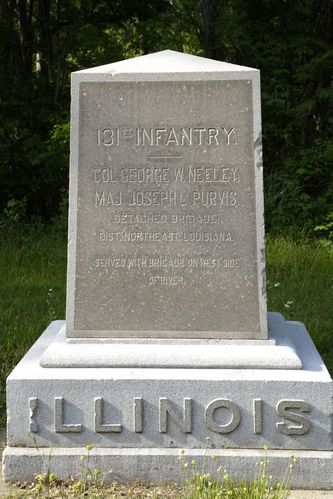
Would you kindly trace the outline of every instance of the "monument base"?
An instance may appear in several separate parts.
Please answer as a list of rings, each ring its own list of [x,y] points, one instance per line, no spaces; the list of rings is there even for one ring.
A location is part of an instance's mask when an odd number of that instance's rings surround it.
[[[194,338],[189,339],[127,338],[106,338],[102,339],[96,338],[66,338],[66,325],[65,321],[54,339],[40,358],[40,365],[45,368],[183,368],[205,368],[212,369],[216,368],[271,369],[302,369],[302,363],[296,351],[292,336],[288,332],[285,321],[282,315],[277,313],[268,313],[269,340],[241,340]]]
[[[61,478],[80,473],[80,456],[87,453],[86,446],[91,443],[90,459],[92,466],[104,472],[112,471],[105,479],[127,481],[138,477],[153,482],[182,479],[179,457],[183,448],[188,460],[197,462],[196,470],[224,468],[234,478],[251,479],[258,470],[256,464],[266,457],[270,460],[271,473],[278,480],[282,478],[292,456],[300,458],[292,474],[292,486],[304,488],[329,488],[333,486],[332,422],[332,381],[316,349],[303,324],[296,322],[286,322],[273,313],[269,322],[281,323],[289,346],[294,343],[294,353],[300,360],[301,368],[261,368],[103,367],[42,367],[43,354],[51,349],[64,325],[64,321],[55,321],[47,329],[10,375],[7,381],[7,447],[3,456],[3,474],[6,481],[33,480],[36,474],[50,470]],[[275,347],[272,342],[261,348],[276,349],[277,355],[282,344],[277,339]],[[232,345],[241,350],[250,348],[249,343]],[[187,348],[185,344],[179,344],[178,349]]]
[[[262,464],[266,459],[268,475],[272,475],[275,481],[282,482],[290,465],[294,464],[291,474],[291,487],[302,489],[333,489],[333,453],[329,451],[303,451],[240,449],[183,449],[181,454],[179,449],[149,448],[116,449],[108,448],[93,448],[89,453],[89,466],[93,469],[103,470],[102,476],[105,483],[116,481],[126,482],[138,479],[148,483],[183,482],[191,477],[193,473],[211,473],[213,480],[222,481],[225,471],[235,480],[252,480],[261,474]],[[84,447],[74,448],[34,449],[6,447],[4,455],[4,473],[7,481],[31,481],[37,474],[51,472],[60,478],[77,477],[82,466],[80,456],[87,456],[87,449]]]

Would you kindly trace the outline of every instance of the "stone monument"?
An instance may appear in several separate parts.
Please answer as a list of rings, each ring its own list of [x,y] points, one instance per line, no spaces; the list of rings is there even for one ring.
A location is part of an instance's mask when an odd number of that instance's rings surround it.
[[[7,385],[8,443],[3,460],[4,477],[7,481],[28,480],[48,469],[63,478],[77,473],[86,444],[92,444],[90,463],[102,471],[113,470],[109,480],[131,480],[137,477],[154,482],[179,479],[179,450],[199,464],[214,454],[214,469],[225,467],[234,478],[252,479],[256,463],[266,455],[274,466],[274,476],[281,479],[292,455],[301,458],[292,477],[293,487],[326,488],[333,486],[332,445],[332,381],[303,324],[285,321],[280,314],[266,312],[260,99],[260,74],[258,70],[170,51],[166,51],[72,73],[70,200],[66,321],[54,321],[9,376]]]

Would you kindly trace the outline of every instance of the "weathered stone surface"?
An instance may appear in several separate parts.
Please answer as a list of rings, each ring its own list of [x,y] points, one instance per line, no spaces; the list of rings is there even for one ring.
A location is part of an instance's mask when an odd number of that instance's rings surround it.
[[[73,74],[70,210],[70,237],[68,274],[67,337],[245,338],[267,338],[266,307],[264,287],[262,182],[259,71],[173,52],[164,52]]]
[[[105,482],[125,482],[138,479],[150,483],[178,482],[187,480],[192,468],[198,472],[210,472],[213,479],[222,480],[225,469],[234,480],[246,480],[250,481],[258,477],[261,468],[260,463],[268,460],[267,473],[272,475],[277,481],[282,481],[292,461],[290,451],[277,450],[235,449],[184,449],[183,462],[179,461],[180,454],[179,449],[140,449],[136,448],[130,449],[94,448],[89,452],[89,461],[91,468],[102,470],[105,474],[104,478]],[[65,479],[71,476],[80,477],[80,456],[88,455],[85,447],[73,448],[54,448],[50,456],[50,449],[29,449],[21,447],[11,448],[7,447],[4,454],[4,474],[8,481],[14,481],[21,480],[32,481],[37,474],[42,472],[47,473],[49,469],[59,477]],[[297,459],[297,463],[291,474],[290,486],[294,488],[309,489],[333,489],[333,453],[328,451],[293,451],[293,456]],[[303,494],[297,497],[318,498],[320,493],[315,495]],[[182,463],[188,463],[188,469],[182,469]],[[196,462],[195,466],[191,465],[192,461]]]
[[[332,396],[332,381],[303,325],[299,323],[286,323],[288,334],[292,337],[304,368],[298,370],[280,369],[225,369],[101,368],[41,368],[40,357],[63,325],[63,321],[57,321],[48,328],[8,378],[8,445],[15,447],[80,447],[91,443],[95,447],[140,448],[206,448],[206,437],[215,448],[252,448],[326,450],[332,450],[331,430]]]
[[[279,369],[302,369],[302,364],[285,324],[282,314],[268,313],[268,320],[270,336],[269,340],[168,339],[98,339],[76,339],[66,340],[66,332],[65,321],[57,336],[42,355],[40,361],[42,367],[58,368],[65,367],[95,368],[102,367],[127,367],[164,368],[168,367],[187,368],[203,368],[214,369],[218,368]]]

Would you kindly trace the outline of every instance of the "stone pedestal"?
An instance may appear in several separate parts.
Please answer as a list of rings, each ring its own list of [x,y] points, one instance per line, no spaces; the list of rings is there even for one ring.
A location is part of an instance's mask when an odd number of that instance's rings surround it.
[[[258,470],[257,463],[267,456],[275,478],[281,480],[292,455],[300,459],[292,475],[292,486],[303,488],[329,488],[333,485],[332,421],[332,381],[304,326],[296,322],[284,322],[279,314],[268,314],[271,326],[270,343],[260,348],[276,349],[277,358],[282,347],[289,349],[292,340],[294,352],[301,361],[301,365],[283,367],[286,357],[274,366],[238,368],[229,366],[208,368],[204,358],[202,367],[190,368],[171,367],[173,359],[169,359],[169,367],[95,367],[87,360],[89,367],[77,362],[78,367],[41,367],[47,349],[64,341],[64,347],[74,345],[63,339],[64,321],[54,321],[8,377],[8,445],[4,453],[4,476],[6,480],[33,480],[35,475],[48,469],[62,478],[77,474],[80,468],[79,456],[87,454],[86,445],[91,444],[90,459],[92,466],[105,472],[112,469],[106,479],[127,481],[138,478],[153,482],[181,479],[179,455],[185,450],[185,460],[195,459],[197,471],[207,465],[218,480],[218,467],[225,469],[234,477],[251,479]],[[245,350],[259,347],[239,344],[225,346],[239,351],[238,362]],[[159,344],[161,359],[165,347],[169,348],[171,344]],[[180,344],[178,348],[189,348]],[[91,342],[90,347],[98,346]],[[286,336],[289,344],[285,345]]]

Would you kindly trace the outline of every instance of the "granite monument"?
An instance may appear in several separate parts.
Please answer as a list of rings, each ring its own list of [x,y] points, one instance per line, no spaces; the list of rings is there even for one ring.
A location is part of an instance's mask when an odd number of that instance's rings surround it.
[[[28,480],[47,469],[52,453],[52,472],[63,478],[76,474],[87,444],[94,446],[90,454],[92,466],[104,470],[113,469],[110,479],[131,480],[137,477],[154,482],[179,479],[179,449],[199,463],[210,455],[216,456],[216,467],[226,468],[234,478],[252,479],[256,462],[266,455],[273,464],[276,478],[281,479],[292,455],[301,458],[292,477],[292,485],[303,488],[328,488],[333,485],[332,434],[332,381],[303,324],[285,321],[280,314],[266,312],[260,98],[260,74],[258,70],[170,51],[165,51],[72,74],[70,200],[66,321],[54,321],[9,376],[7,385],[8,443],[2,460],[5,480]]]

